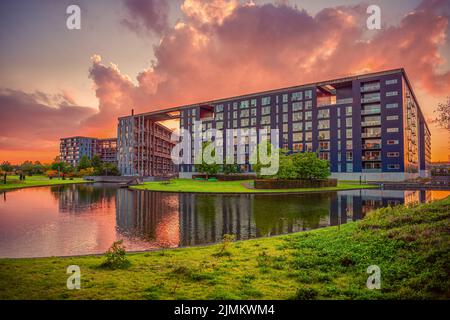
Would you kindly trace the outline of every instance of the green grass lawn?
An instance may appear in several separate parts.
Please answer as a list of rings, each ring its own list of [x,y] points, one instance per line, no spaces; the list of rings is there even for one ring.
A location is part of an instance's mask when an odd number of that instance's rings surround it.
[[[143,253],[127,254],[131,264],[127,269],[106,270],[99,267],[104,258],[100,256],[32,259],[0,259],[0,299],[433,299],[450,299],[450,293],[450,231],[450,197],[444,200],[408,208],[402,206],[380,209],[370,213],[365,219],[338,227],[331,227],[300,233],[269,238],[233,242],[222,252],[222,245],[176,249]],[[81,290],[68,290],[66,286],[66,268],[70,265],[78,265],[81,269]],[[381,268],[381,290],[366,289],[367,269],[372,264]]]
[[[20,181],[19,176],[15,175],[10,175],[12,176],[7,176],[7,182],[5,185],[3,182],[3,176],[0,180],[0,191],[3,190],[14,189],[26,187],[41,186],[54,185],[63,184],[84,183],[88,182],[80,178],[73,178],[73,180],[69,180],[68,178],[65,180],[54,178],[50,180],[47,176],[26,176],[25,181]]]
[[[328,191],[332,191],[348,189],[373,188],[377,188],[377,185],[359,185],[359,183],[353,182],[338,182],[338,187],[314,188],[279,189],[258,189],[247,188],[244,184],[252,184],[253,180],[237,181],[215,181],[217,182],[203,180],[181,179],[174,179],[169,182],[171,183],[163,182],[146,182],[142,185],[134,186],[132,188],[145,190],[175,192],[187,192],[210,193],[274,193],[297,192]]]

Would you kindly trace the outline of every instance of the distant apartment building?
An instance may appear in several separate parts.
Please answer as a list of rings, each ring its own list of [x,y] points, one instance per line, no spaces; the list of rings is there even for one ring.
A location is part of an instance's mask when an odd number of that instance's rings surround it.
[[[113,138],[101,139],[89,137],[75,136],[77,137],[60,138],[60,160],[75,166],[77,166],[81,158],[84,156],[91,158],[96,155],[99,156],[102,161],[112,163],[117,163],[117,139]]]
[[[119,118],[118,125],[118,168],[122,175],[153,176],[151,177],[170,175],[177,172],[177,168],[173,163],[171,159],[171,153],[174,143],[171,139],[172,131],[161,124],[157,122],[164,119],[149,113],[147,114],[133,115]]]
[[[152,173],[143,167],[142,160],[152,156],[152,150],[148,148],[152,135],[147,127],[152,123],[148,118],[163,120],[179,118],[180,127],[190,132],[193,140],[195,130],[194,121],[202,121],[201,131],[205,134],[208,129],[215,129],[222,132],[223,141],[218,141],[216,145],[224,148],[222,154],[226,154],[226,131],[234,129],[255,129],[256,135],[248,138],[245,147],[245,164],[240,165],[240,172],[252,172],[252,167],[249,161],[249,141],[259,142],[259,129],[279,129],[279,147],[287,149],[291,152],[316,152],[319,158],[329,161],[332,176],[342,179],[359,180],[398,181],[430,175],[431,145],[431,134],[410,83],[404,69],[397,69],[372,73],[325,81],[189,105],[119,119],[119,164],[122,172],[133,173]],[[179,174],[183,177],[190,177],[195,171],[193,147],[191,163],[179,165]],[[165,154],[168,155],[171,144],[167,142]]]

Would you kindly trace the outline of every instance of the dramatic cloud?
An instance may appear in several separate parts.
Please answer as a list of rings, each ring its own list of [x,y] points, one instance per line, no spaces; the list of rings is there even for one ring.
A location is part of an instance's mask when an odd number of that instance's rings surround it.
[[[346,6],[323,9],[314,16],[303,10],[287,5],[285,1],[261,5],[235,0],[214,0],[210,1],[186,0],[181,5],[182,18],[171,28],[168,23],[169,9],[168,1],[158,0],[149,1],[125,0],[126,14],[123,22],[141,34],[157,32],[161,37],[160,43],[154,47],[155,60],[150,68],[139,73],[135,80],[123,74],[115,64],[106,65],[98,55],[93,57],[89,76],[93,80],[99,104],[99,111],[94,116],[89,109],[68,107],[70,111],[80,113],[69,117],[63,105],[47,112],[51,114],[58,114],[66,124],[54,129],[54,139],[65,134],[73,125],[68,123],[73,119],[80,124],[80,134],[116,135],[117,117],[130,114],[131,109],[142,112],[213,99],[367,72],[404,67],[416,88],[428,95],[443,96],[450,91],[450,76],[448,57],[443,56],[444,47],[449,45],[448,31],[449,27],[450,2],[443,0],[424,1],[413,11],[405,15],[398,24],[375,31],[369,31],[366,27],[366,5]],[[43,100],[47,97],[27,96],[40,111],[51,102],[38,103],[36,99]],[[46,132],[44,123],[35,123],[32,132]],[[2,129],[0,143],[4,143],[6,129]],[[14,114],[10,111],[3,119],[8,119]]]
[[[128,12],[128,16],[122,20],[122,23],[134,31],[140,33],[143,29],[147,31],[151,31],[161,35],[168,27],[169,21],[169,0],[124,0],[124,4]]]
[[[4,89],[0,89],[0,119],[2,119],[0,129],[0,149],[5,150],[21,150],[26,149],[30,151],[37,150],[54,150],[58,143],[59,137],[79,134],[80,124],[83,119],[86,119],[94,114],[95,110],[90,108],[73,105],[73,101],[64,94],[50,95],[41,92],[31,93],[27,93],[20,91]]]
[[[441,94],[450,90],[450,71],[437,73],[437,68],[447,61],[440,52],[443,45],[448,42],[448,1],[425,1],[414,11],[406,15],[399,24],[379,31],[368,31],[366,27],[366,6],[326,8],[313,17],[305,11],[283,4],[273,5],[240,4],[233,0],[217,0],[211,1],[185,0],[181,7],[184,17],[174,28],[167,30],[160,43],[154,50],[156,59],[153,67],[140,73],[137,78],[138,84],[134,85],[129,78],[121,74],[117,68],[104,66],[100,61],[95,61],[91,70],[91,76],[95,83],[100,104],[100,112],[108,116],[128,114],[132,106],[138,111],[147,111],[175,105],[268,89],[360,73],[400,67],[405,67],[415,84],[433,94]]]

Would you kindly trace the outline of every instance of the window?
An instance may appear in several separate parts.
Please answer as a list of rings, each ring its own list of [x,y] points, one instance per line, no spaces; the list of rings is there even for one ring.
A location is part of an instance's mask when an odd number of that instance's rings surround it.
[[[249,108],[249,101],[247,100],[243,101],[241,101],[240,106],[241,109],[244,109]]]
[[[283,114],[283,121],[284,123],[288,122],[288,114]]]
[[[245,119],[241,119],[241,126],[248,126],[249,124],[249,119],[247,118],[243,118]]]
[[[303,103],[301,102],[295,102],[293,103],[292,104],[292,111],[299,111],[303,109]]]
[[[308,90],[306,91],[305,92],[305,99],[312,99],[312,90]]]
[[[261,102],[263,106],[265,105],[269,105],[271,102],[271,97],[263,97]]]
[[[303,96],[302,98],[302,92],[294,92],[296,93],[292,93],[291,98],[292,101],[295,101],[302,100]]]
[[[288,102],[288,94],[283,94],[282,97],[282,102],[284,103]]]
[[[328,142],[319,142],[319,151],[323,151],[330,150],[330,143]]]
[[[399,144],[399,140],[387,140],[387,144],[390,145],[395,145]]]
[[[306,122],[305,125],[305,130],[312,130],[312,122]]]
[[[385,83],[386,85],[390,85],[395,84],[397,83],[397,79],[389,79],[391,80],[386,80]]]
[[[351,151],[347,151],[346,154],[346,160],[349,161],[353,161],[353,152]]]
[[[328,131],[319,131],[319,135],[318,136],[319,140],[329,140],[330,138],[330,132]]]
[[[298,121],[302,120],[303,116],[302,112],[296,112],[292,114],[293,121]]]
[[[251,126],[255,126],[256,124],[256,118],[251,118]]]
[[[398,94],[398,92],[396,91],[389,91],[391,92],[386,92],[386,95],[387,97],[392,96],[397,96]]]
[[[395,127],[393,128],[387,128],[387,133],[394,133],[399,132],[399,129]]]
[[[388,103],[390,104],[386,104],[386,108],[389,109],[398,108],[398,103]]]
[[[352,131],[354,130],[350,129],[346,129],[346,137],[347,139],[351,139],[352,137]]]
[[[312,141],[312,132],[306,132],[305,135],[305,141]]]
[[[269,106],[264,106],[266,107],[262,107],[261,110],[262,115],[265,115],[270,114],[271,110],[271,107]]]
[[[237,111],[233,111],[233,118],[237,118]]]
[[[302,141],[303,139],[303,133],[299,132],[295,132],[294,134],[293,132],[293,141]]]
[[[386,120],[390,121],[393,120],[398,120],[399,119],[398,115],[394,115],[392,116],[388,116],[387,115]]]
[[[387,156],[392,158],[393,157],[399,157],[399,152],[389,152],[388,151]]]
[[[346,109],[346,115],[348,116],[352,115],[352,106],[347,106]]]
[[[288,132],[289,131],[288,124],[283,124],[283,132]]]
[[[311,152],[313,151],[312,144],[313,143],[306,143],[305,146],[305,151],[307,152]]]
[[[298,123],[293,123],[292,126],[292,130],[295,131],[301,131],[302,129],[302,124],[304,123],[300,122],[296,122]]]
[[[218,112],[222,112],[224,107],[223,106],[221,103],[219,106],[218,104],[215,108],[215,111]]]
[[[216,113],[215,116],[216,121],[224,120],[223,119],[223,113]]]
[[[320,109],[318,112],[318,119],[320,119],[329,118],[330,116],[330,110],[328,109]]]
[[[308,110],[312,109],[312,101],[310,100],[308,101],[306,101],[305,104],[305,109]]]
[[[262,117],[261,118],[261,125],[266,125],[266,124],[270,125],[270,116],[264,116]]]
[[[346,118],[346,127],[352,127],[352,118]]]
[[[288,104],[283,104],[283,112],[286,113],[289,111],[289,107]]]
[[[242,110],[240,112],[240,116],[243,117],[248,117],[249,115],[249,110],[247,109]]]
[[[306,111],[305,114],[305,120],[312,120],[312,111]]]
[[[353,149],[353,145],[352,140],[346,140],[346,149],[349,150]]]
[[[327,160],[328,162],[329,158],[329,152],[320,152],[319,155],[319,159],[323,160]]]
[[[318,127],[319,131],[321,129],[329,129],[330,127],[330,120],[322,120],[318,121]]]
[[[346,163],[346,171],[349,172],[353,172],[353,163]]]
[[[257,103],[257,100],[255,99],[251,99],[250,103],[251,107],[256,107]]]
[[[387,168],[390,169],[399,169],[400,167],[400,165],[398,164],[388,164]]]
[[[250,109],[251,116],[256,116],[257,113],[257,109],[255,108],[251,108],[253,109]]]
[[[216,129],[222,129],[223,127],[223,122],[216,122]]]
[[[303,151],[303,144],[301,143],[294,143],[293,146],[293,151],[296,152]]]

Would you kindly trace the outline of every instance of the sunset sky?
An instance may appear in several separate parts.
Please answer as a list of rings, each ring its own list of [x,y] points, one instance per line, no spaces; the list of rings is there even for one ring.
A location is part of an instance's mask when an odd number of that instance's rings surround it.
[[[450,95],[450,0],[377,1],[285,0],[272,1],[204,0],[99,0],[95,1],[35,0],[0,1],[0,162],[6,160],[17,163],[27,160],[49,162],[59,153],[59,137],[78,135],[104,137],[116,136],[117,117],[129,114],[132,108],[137,112],[156,110],[184,104],[318,81],[355,74],[404,67],[412,83],[432,133],[432,161],[449,161],[450,135],[432,124],[433,110]],[[66,26],[66,7],[77,3],[81,9],[81,30],[69,30]],[[381,6],[382,30],[367,30],[367,7],[372,4]]]

